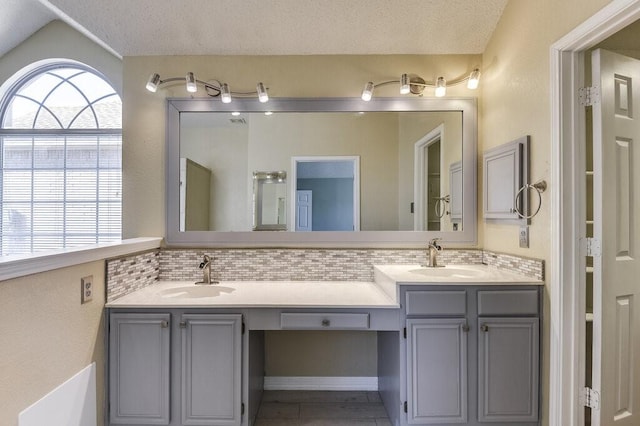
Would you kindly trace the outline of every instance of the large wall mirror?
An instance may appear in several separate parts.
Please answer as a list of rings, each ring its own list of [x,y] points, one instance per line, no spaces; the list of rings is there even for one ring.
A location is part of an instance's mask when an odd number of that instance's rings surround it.
[[[476,243],[476,155],[477,115],[475,99],[469,98],[380,98],[367,102],[351,98],[271,99],[266,105],[254,100],[235,100],[230,104],[208,99],[169,99],[167,106],[167,240],[168,245],[259,246],[418,246],[437,236],[450,243],[471,244]],[[265,171],[281,171],[286,176],[273,200],[264,200],[265,194],[256,192],[254,175]],[[278,226],[256,227],[256,197],[277,211]]]

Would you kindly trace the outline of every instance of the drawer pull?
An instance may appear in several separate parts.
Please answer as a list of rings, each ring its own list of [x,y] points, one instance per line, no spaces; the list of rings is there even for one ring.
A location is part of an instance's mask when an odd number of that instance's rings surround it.
[[[330,325],[330,320],[328,319],[324,319],[321,321],[321,325],[324,327],[329,327]]]
[[[463,324],[462,327],[462,331],[465,332],[465,333],[470,331],[470,328],[468,324]]]
[[[489,326],[486,324],[482,324],[481,327],[480,327],[483,332],[488,332],[489,330]]]

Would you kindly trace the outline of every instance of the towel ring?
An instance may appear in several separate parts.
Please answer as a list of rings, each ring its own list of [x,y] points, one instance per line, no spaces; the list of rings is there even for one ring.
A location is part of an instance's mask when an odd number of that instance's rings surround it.
[[[436,200],[434,207],[435,209],[435,213],[438,218],[442,218],[444,215],[448,213],[446,210],[446,203],[450,203],[450,197],[451,196],[447,195],[444,197],[435,198]]]
[[[518,191],[515,196],[515,207],[514,212],[521,218],[526,219],[530,219],[536,216],[539,212],[541,208],[542,203],[542,199],[541,194],[547,189],[547,185],[546,181],[542,180],[532,184],[527,184],[522,187]],[[518,200],[520,195],[524,190],[535,189],[539,199],[538,206],[534,213],[528,216],[523,214],[520,210]]]

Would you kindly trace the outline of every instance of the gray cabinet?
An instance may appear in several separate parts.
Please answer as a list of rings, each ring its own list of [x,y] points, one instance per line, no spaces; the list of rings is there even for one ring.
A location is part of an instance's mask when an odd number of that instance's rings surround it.
[[[183,425],[240,425],[241,419],[241,315],[184,314],[180,323],[181,331],[181,408]]]
[[[508,286],[498,289],[494,287],[468,286],[454,290],[446,286],[408,286],[401,290],[404,295],[404,313],[406,321],[406,390],[405,417],[401,420],[401,425],[438,425],[461,424],[477,426],[539,426],[539,361],[540,345],[539,330],[540,288]]]
[[[242,421],[242,314],[192,314],[174,310],[166,313],[144,313],[110,312],[109,358],[109,425],[222,426],[240,426]]]
[[[479,317],[478,352],[478,417],[481,422],[530,422],[538,420],[539,354],[539,327],[538,318],[487,318]]]
[[[169,425],[170,401],[169,393],[170,375],[170,314],[143,314],[123,313],[110,315],[109,356],[110,360],[110,407],[109,411],[111,424],[148,425]]]
[[[452,319],[416,319],[407,321],[407,352],[408,358],[407,371],[408,383],[407,424],[467,423],[467,326],[465,318],[454,318]]]

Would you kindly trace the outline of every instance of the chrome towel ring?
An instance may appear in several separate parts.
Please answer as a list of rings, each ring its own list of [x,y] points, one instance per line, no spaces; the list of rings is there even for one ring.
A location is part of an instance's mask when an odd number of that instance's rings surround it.
[[[530,219],[536,216],[539,212],[541,208],[542,202],[541,194],[547,189],[547,184],[545,180],[541,180],[533,184],[527,184],[519,189],[515,196],[515,207],[514,212],[521,218],[526,219]],[[535,189],[538,196],[538,204],[537,208],[533,214],[527,216],[523,214],[520,210],[519,204],[520,194],[527,190],[527,195],[529,189]]]
[[[438,218],[442,218],[445,214],[449,214],[449,213],[446,209],[446,204],[450,203],[450,197],[451,196],[447,195],[443,197],[435,197],[436,202],[434,208],[435,206],[435,213]]]

